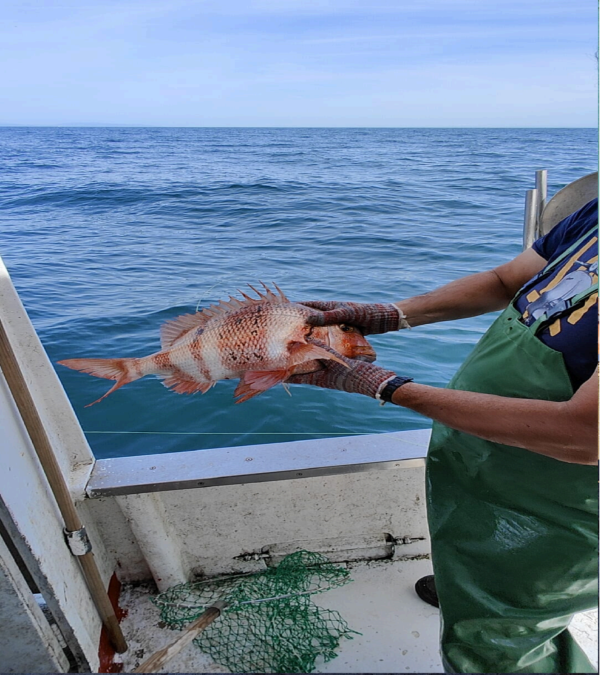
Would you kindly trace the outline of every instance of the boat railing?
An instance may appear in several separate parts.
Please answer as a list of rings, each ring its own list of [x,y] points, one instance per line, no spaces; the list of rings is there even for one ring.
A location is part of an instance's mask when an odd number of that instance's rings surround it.
[[[598,196],[598,172],[592,173],[570,183],[555,193],[551,200],[547,199],[548,172],[544,169],[536,171],[535,180],[535,188],[526,192],[523,239],[523,250],[530,248],[535,240],[547,233],[562,220]]]
[[[154,580],[160,589],[199,575],[249,572],[264,568],[278,551],[304,547],[336,556],[342,560],[421,556],[429,551],[424,503],[424,464],[429,432],[425,430],[284,443],[101,460],[95,459],[74,411],[5,268],[0,259],[0,315],[6,336],[67,488],[86,531],[105,589],[115,577],[115,569],[121,582]],[[0,532],[11,545],[10,555],[20,572],[10,581],[13,595],[41,594],[80,669],[98,669],[98,641],[102,625],[75,554],[65,540],[65,524],[8,382],[0,372],[0,421],[3,470],[0,474]],[[32,633],[50,634],[43,614],[28,600]],[[49,670],[64,668],[51,656]],[[55,644],[49,652],[58,653]]]

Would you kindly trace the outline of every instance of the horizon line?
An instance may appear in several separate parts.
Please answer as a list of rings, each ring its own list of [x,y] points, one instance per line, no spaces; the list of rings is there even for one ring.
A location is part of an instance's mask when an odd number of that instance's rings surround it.
[[[598,129],[598,126],[478,126],[474,125],[464,126],[455,125],[447,126],[353,126],[317,126],[313,125],[299,126],[292,125],[286,126],[275,125],[271,126],[267,125],[228,125],[224,126],[204,125],[159,125],[108,123],[80,123],[58,124],[20,124],[0,123],[0,128],[126,128],[149,129],[159,128],[170,129]]]

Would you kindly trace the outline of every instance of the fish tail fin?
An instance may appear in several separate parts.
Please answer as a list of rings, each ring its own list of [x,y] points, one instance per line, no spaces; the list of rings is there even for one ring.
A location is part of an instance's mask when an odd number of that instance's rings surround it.
[[[85,406],[88,407],[97,403],[113,392],[125,385],[140,378],[144,375],[136,365],[139,359],[135,358],[115,358],[109,359],[87,358],[78,358],[59,361],[58,364],[62,365],[74,370],[87,373],[96,377],[108,379],[116,381],[115,385],[101,397],[95,401]]]

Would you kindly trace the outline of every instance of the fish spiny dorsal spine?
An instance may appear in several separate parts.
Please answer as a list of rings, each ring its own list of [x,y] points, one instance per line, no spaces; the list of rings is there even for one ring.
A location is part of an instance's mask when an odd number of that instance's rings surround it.
[[[257,294],[257,298],[252,297],[238,289],[244,300],[242,301],[230,295],[229,301],[221,300],[217,304],[213,304],[202,310],[201,314],[208,319],[228,314],[229,312],[265,302],[276,303],[290,303],[288,299],[277,285],[273,284],[280,295],[276,295],[264,282],[260,282],[265,289],[264,293],[256,289],[250,284],[247,285]]]

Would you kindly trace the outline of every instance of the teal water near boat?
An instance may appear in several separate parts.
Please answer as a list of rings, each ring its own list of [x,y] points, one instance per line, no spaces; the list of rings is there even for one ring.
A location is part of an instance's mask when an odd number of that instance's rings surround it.
[[[292,300],[341,299],[388,302],[430,290],[457,277],[501,264],[521,251],[525,191],[533,186],[535,169],[549,169],[549,193],[597,168],[597,134],[595,129],[268,129],[0,128],[0,252],[52,361],[76,357],[142,356],[158,349],[161,322],[233,294],[247,283],[276,282]],[[100,458],[422,428],[430,422],[414,413],[342,393],[294,386],[291,399],[280,386],[240,406],[233,403],[234,382],[221,382],[205,395],[177,396],[151,377],[129,385],[90,409],[83,406],[99,397],[111,384],[56,366],[94,453]],[[430,385],[444,386],[493,319],[493,315],[372,337],[380,364]]]

